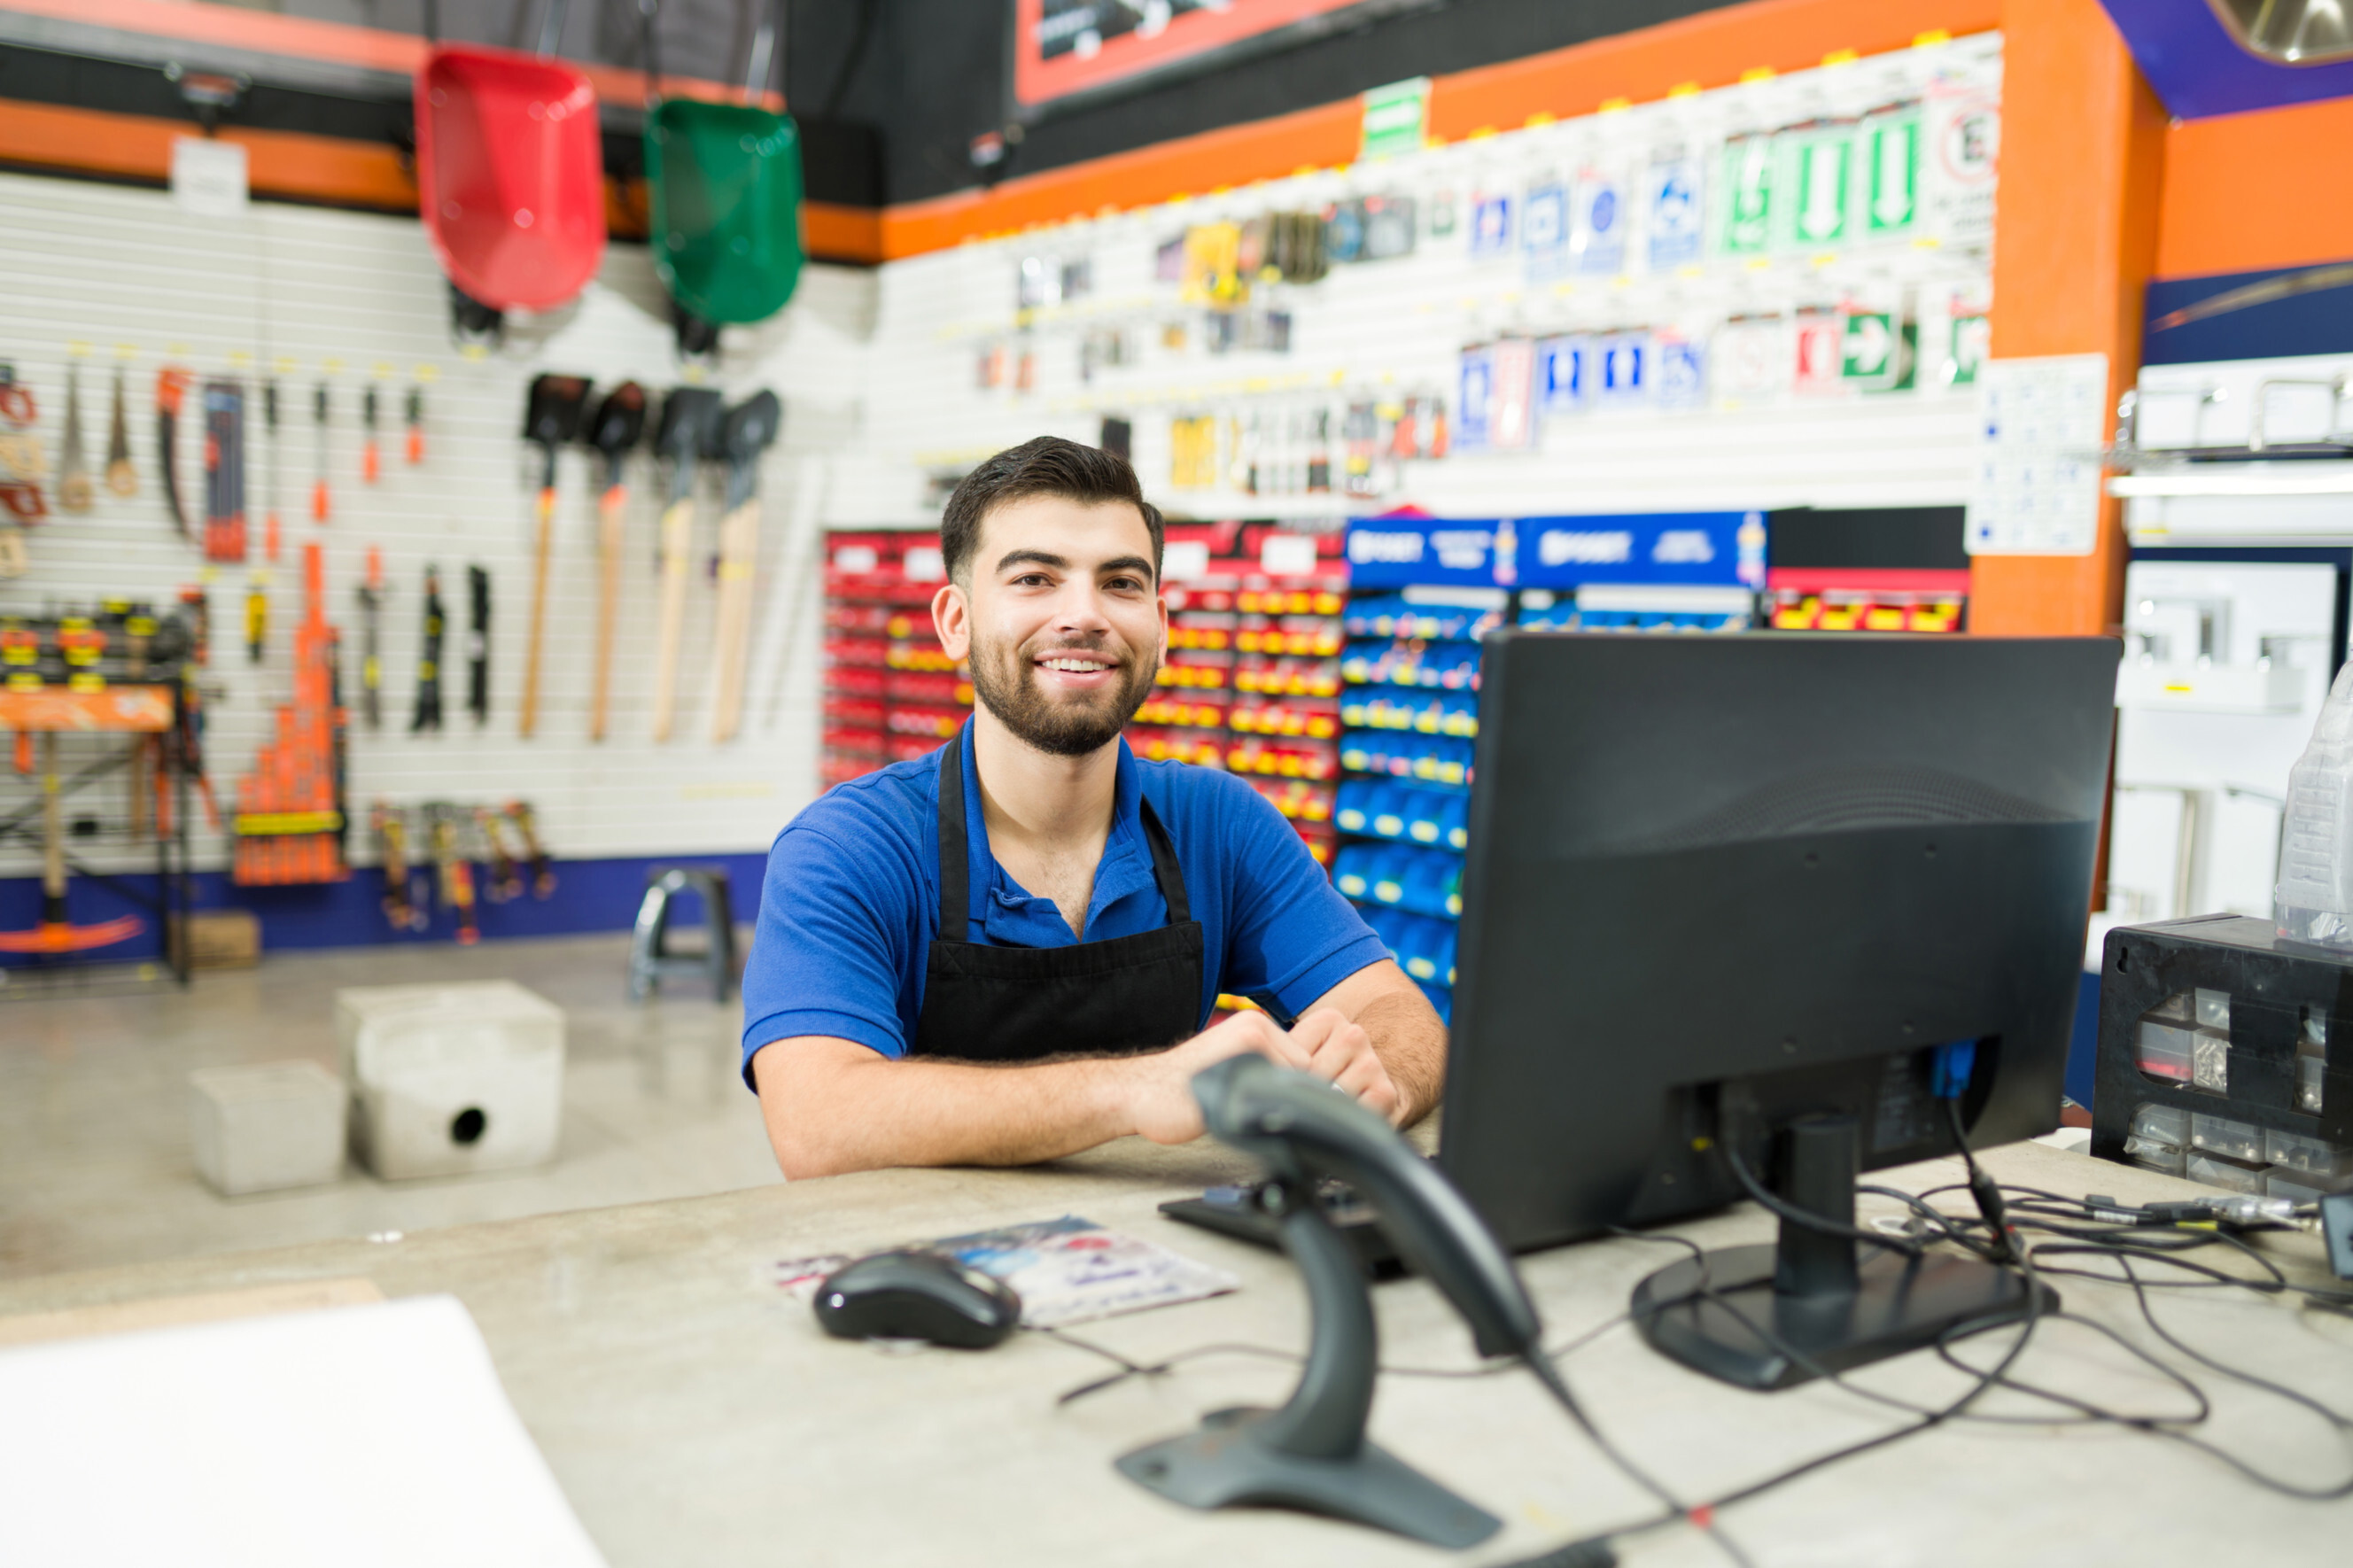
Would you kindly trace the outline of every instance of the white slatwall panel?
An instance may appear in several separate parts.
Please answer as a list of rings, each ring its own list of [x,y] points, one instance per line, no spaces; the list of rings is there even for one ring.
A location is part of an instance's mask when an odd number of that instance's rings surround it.
[[[659,478],[649,456],[635,459],[611,738],[600,747],[586,738],[597,593],[595,500],[602,461],[583,447],[564,455],[540,733],[526,742],[516,731],[530,602],[536,453],[519,439],[526,382],[543,369],[667,387],[678,380],[661,292],[643,247],[616,247],[577,305],[513,330],[502,353],[471,363],[451,351],[442,279],[416,221],[262,204],[237,221],[187,217],[162,193],[0,174],[0,353],[35,385],[53,467],[62,436],[69,345],[85,342],[82,416],[89,459],[102,462],[114,345],[137,346],[128,368],[132,446],[142,492],[31,531],[31,574],[0,587],[0,606],[71,605],[117,595],[168,602],[204,565],[168,521],[154,446],[153,378],[166,358],[209,375],[290,355],[302,368],[281,381],[283,559],[272,580],[272,637],[265,663],[248,665],[241,634],[246,568],[216,569],[208,763],[225,804],[288,691],[290,630],[300,610],[300,545],[326,543],[330,616],[345,629],[347,697],[356,702],[357,587],[369,543],[381,546],[392,595],[384,623],[385,729],[351,732],[352,799],[532,799],[556,854],[575,857],[759,849],[815,791],[818,548],[829,467],[855,445],[875,281],[872,272],[812,267],[786,313],[731,341],[717,380],[731,400],[769,385],[786,401],[784,435],[765,463],[754,668],[742,737],[722,747],[706,739],[712,587],[699,576],[691,594],[680,733],[666,746],[649,740]],[[448,622],[442,734],[408,734],[427,562],[439,563]],[[494,576],[491,716],[479,733],[463,710],[467,564],[476,561]],[[330,452],[336,514],[322,528],[307,515],[314,448],[309,393],[327,358],[339,358]],[[378,361],[398,367],[381,396],[384,479],[374,489],[359,483],[360,387]],[[427,460],[417,469],[401,460],[401,395],[420,361],[439,367],[427,392]],[[267,460],[255,399],[248,451],[250,539],[259,562]],[[186,419],[183,500],[202,511],[198,420]],[[715,473],[706,478],[697,548],[714,550],[720,501]],[[199,865],[225,864],[226,843],[201,828]],[[34,869],[22,856],[0,860],[0,876]]]
[[[1990,299],[1985,244],[1777,258],[1768,268],[1713,259],[1699,274],[1529,283],[1518,258],[1473,260],[1468,253],[1468,194],[1476,187],[1523,192],[1537,172],[1571,170],[1591,156],[1626,166],[1666,141],[1708,141],[1743,124],[1771,127],[1918,94],[1939,74],[1999,90],[2000,38],[1987,36],[1530,131],[1515,132],[1345,172],[1322,171],[1152,209],[1062,224],[885,268],[869,431],[876,458],[904,462],[983,452],[1046,430],[1092,441],[1107,413],[1134,420],[1137,465],[1155,500],[1178,516],[1336,512],[1331,498],[1237,496],[1169,488],[1168,418],[1175,413],[1239,413],[1382,391],[1455,394],[1460,347],[1498,335],[1672,325],[1703,337],[1727,315],[1897,293],[1936,313],[1953,295]],[[1538,452],[1461,456],[1413,467],[1399,500],[1458,516],[1821,505],[1957,504],[1968,493],[1972,398],[1926,386],[1915,392],[1743,409],[1595,415],[1548,423]],[[1152,277],[1155,247],[1189,224],[1320,206],[1339,195],[1407,192],[1427,203],[1439,190],[1453,191],[1462,215],[1451,238],[1424,238],[1413,256],[1335,268],[1320,283],[1258,290],[1252,308],[1274,298],[1293,316],[1293,352],[1209,354],[1201,348],[1200,315]],[[1020,258],[1040,253],[1091,258],[1093,297],[1018,325],[1015,309]],[[1040,372],[1031,393],[977,389],[975,362],[990,343],[1033,344]],[[1120,323],[1143,350],[1141,362],[1081,381],[1078,345],[1086,328]],[[1161,324],[1188,319],[1191,348],[1180,353],[1159,348]],[[878,500],[922,521],[918,489],[907,483]]]

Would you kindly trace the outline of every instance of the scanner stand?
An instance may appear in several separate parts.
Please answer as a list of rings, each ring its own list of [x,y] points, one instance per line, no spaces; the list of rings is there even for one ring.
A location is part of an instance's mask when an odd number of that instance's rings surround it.
[[[1635,1288],[1630,1310],[1641,1332],[1655,1350],[1702,1373],[1750,1390],[1778,1390],[1809,1382],[1821,1370],[1838,1372],[2026,1316],[2031,1290],[2040,1290],[2043,1313],[2058,1310],[2058,1293],[2006,1268],[1968,1256],[1935,1254],[1916,1258],[1813,1229],[1783,1217],[1778,1245],[1715,1249],[1661,1269]],[[1860,1136],[1855,1117],[1841,1114],[1804,1117],[1784,1129],[1781,1196],[1797,1207],[1852,1228]]]
[[[1145,1446],[1117,1459],[1118,1470],[1143,1486],[1186,1506],[1205,1510],[1250,1505],[1283,1507],[1359,1522],[1439,1546],[1461,1549],[1482,1542],[1500,1529],[1500,1521],[1370,1442],[1365,1434],[1377,1369],[1377,1332],[1364,1272],[1351,1247],[1323,1214],[1311,1182],[1279,1176],[1261,1188],[1261,1200],[1277,1220],[1282,1244],[1306,1278],[1313,1332],[1304,1372],[1290,1399],[1279,1410],[1244,1407],[1212,1412],[1194,1433]]]

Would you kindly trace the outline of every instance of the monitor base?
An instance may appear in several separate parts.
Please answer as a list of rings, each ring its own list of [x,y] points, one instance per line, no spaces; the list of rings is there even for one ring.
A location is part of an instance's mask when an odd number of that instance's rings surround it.
[[[1970,1257],[1935,1255],[1916,1260],[1877,1248],[1856,1263],[1854,1289],[1797,1293],[1776,1291],[1778,1248],[1771,1244],[1719,1249],[1662,1268],[1636,1286],[1629,1309],[1644,1338],[1660,1352],[1721,1381],[1756,1390],[1782,1390],[1811,1381],[1819,1373],[1788,1352],[1793,1349],[1819,1368],[1840,1372],[2026,1316],[2031,1289],[2041,1291],[2042,1313],[2057,1310],[2060,1297],[2047,1286],[2032,1286],[2012,1270]]]
[[[1442,1547],[1462,1549],[1485,1540],[1499,1529],[1502,1521],[1367,1440],[1347,1458],[1312,1457],[1287,1451],[1266,1439],[1261,1429],[1276,1412],[1245,1407],[1210,1413],[1198,1431],[1145,1446],[1117,1459],[1117,1468],[1137,1483],[1187,1507],[1207,1510],[1251,1505],[1288,1508],[1361,1523]]]

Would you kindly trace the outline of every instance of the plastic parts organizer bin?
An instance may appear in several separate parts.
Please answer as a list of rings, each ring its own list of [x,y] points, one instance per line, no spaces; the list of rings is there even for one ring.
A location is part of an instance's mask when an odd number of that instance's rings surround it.
[[[2093,1152],[2185,1177],[2219,1190],[2314,1201],[2322,1194],[2353,1186],[2353,954],[2280,938],[2272,922],[2222,914],[2114,930],[2104,949],[2095,1076]]]

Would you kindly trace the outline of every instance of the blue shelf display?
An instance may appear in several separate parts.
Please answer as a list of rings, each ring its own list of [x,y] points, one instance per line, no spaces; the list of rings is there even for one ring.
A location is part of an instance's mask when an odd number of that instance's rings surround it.
[[[1747,630],[1756,624],[1755,595],[1765,584],[1767,527],[1762,511],[1566,515],[1482,520],[1439,519],[1409,510],[1352,521],[1345,542],[1353,590],[1342,617],[1340,782],[1332,819],[1342,841],[1334,863],[1335,884],[1357,905],[1407,972],[1450,1022],[1455,932],[1479,715],[1481,637],[1505,624],[1535,629],[1708,634]]]

